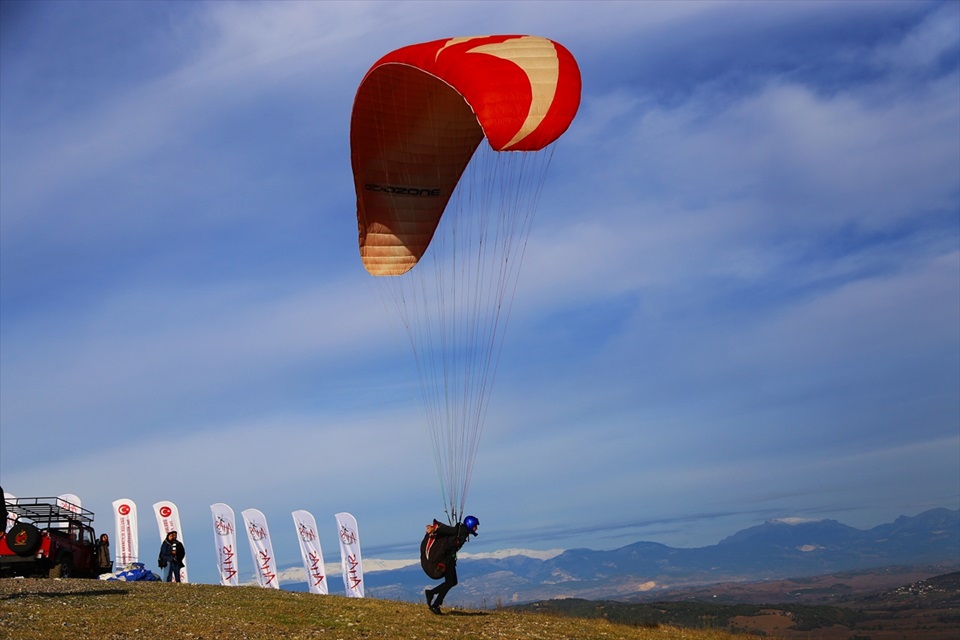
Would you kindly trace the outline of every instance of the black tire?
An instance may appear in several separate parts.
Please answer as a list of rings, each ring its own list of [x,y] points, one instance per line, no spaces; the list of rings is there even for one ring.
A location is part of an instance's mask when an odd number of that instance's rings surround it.
[[[72,578],[72,556],[69,554],[61,552],[58,556],[56,561],[51,567],[49,573],[50,578]]]
[[[27,557],[33,554],[39,545],[41,539],[41,535],[39,531],[33,524],[17,522],[7,533],[6,537],[8,546],[15,554],[21,557]]]

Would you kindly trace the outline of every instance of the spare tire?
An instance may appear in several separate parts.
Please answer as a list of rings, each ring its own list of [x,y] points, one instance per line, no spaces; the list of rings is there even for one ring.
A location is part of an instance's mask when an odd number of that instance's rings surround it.
[[[7,543],[8,547],[17,555],[23,557],[27,557],[34,553],[40,543],[41,537],[40,532],[32,523],[18,522],[6,533]]]

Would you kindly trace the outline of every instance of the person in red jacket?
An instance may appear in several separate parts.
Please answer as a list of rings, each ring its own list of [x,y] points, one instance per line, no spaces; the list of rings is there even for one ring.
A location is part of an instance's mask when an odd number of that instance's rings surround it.
[[[465,517],[463,522],[452,526],[434,520],[433,525],[429,527],[421,545],[421,565],[428,576],[434,579],[443,578],[444,582],[433,588],[425,589],[426,602],[430,610],[437,615],[442,613],[440,607],[449,590],[458,584],[456,567],[457,553],[467,541],[470,535],[478,536],[479,520],[473,515]]]

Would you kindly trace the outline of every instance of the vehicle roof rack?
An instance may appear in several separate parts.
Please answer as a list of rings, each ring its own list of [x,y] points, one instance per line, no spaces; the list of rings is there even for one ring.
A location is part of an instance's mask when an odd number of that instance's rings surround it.
[[[27,518],[35,523],[54,523],[60,521],[75,521],[87,525],[92,525],[94,518],[93,512],[57,497],[37,497],[35,498],[19,498],[7,501],[7,511],[20,517]]]

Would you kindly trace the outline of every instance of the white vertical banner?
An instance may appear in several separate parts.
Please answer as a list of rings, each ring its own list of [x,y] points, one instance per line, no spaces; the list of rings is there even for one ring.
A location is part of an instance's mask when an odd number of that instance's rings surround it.
[[[16,522],[19,516],[12,512],[8,512],[7,521],[5,530],[9,530]],[[4,491],[3,496],[4,501],[9,505],[15,505],[17,500],[14,495]]]
[[[304,510],[296,510],[291,513],[296,527],[302,557],[306,573],[309,592],[324,595],[328,594],[328,587],[325,572],[323,557],[315,519],[312,514]]]
[[[186,547],[178,510],[175,504],[169,501],[160,501],[153,505],[154,512],[158,523],[161,545],[170,531],[177,531],[178,539]],[[180,573],[181,582],[188,583],[187,560],[185,556]]]
[[[122,567],[130,563],[139,561],[139,550],[137,512],[135,503],[131,499],[123,498],[113,502],[115,522],[115,566]]]
[[[217,565],[220,577],[220,584],[224,586],[238,586],[238,564],[236,556],[237,547],[234,510],[224,503],[217,503],[210,506],[213,519],[214,539],[217,555]]]
[[[363,573],[358,528],[356,519],[350,513],[342,512],[335,515],[339,531],[342,573],[347,597],[364,597]]]
[[[271,588],[279,589],[279,580],[277,576],[277,569],[268,527],[265,516],[259,510],[253,509],[242,510],[242,515],[248,535],[252,556],[257,572],[257,580],[260,587]]]
[[[80,513],[81,509],[81,501],[79,497],[74,494],[66,493],[57,497],[57,506],[73,513]]]

